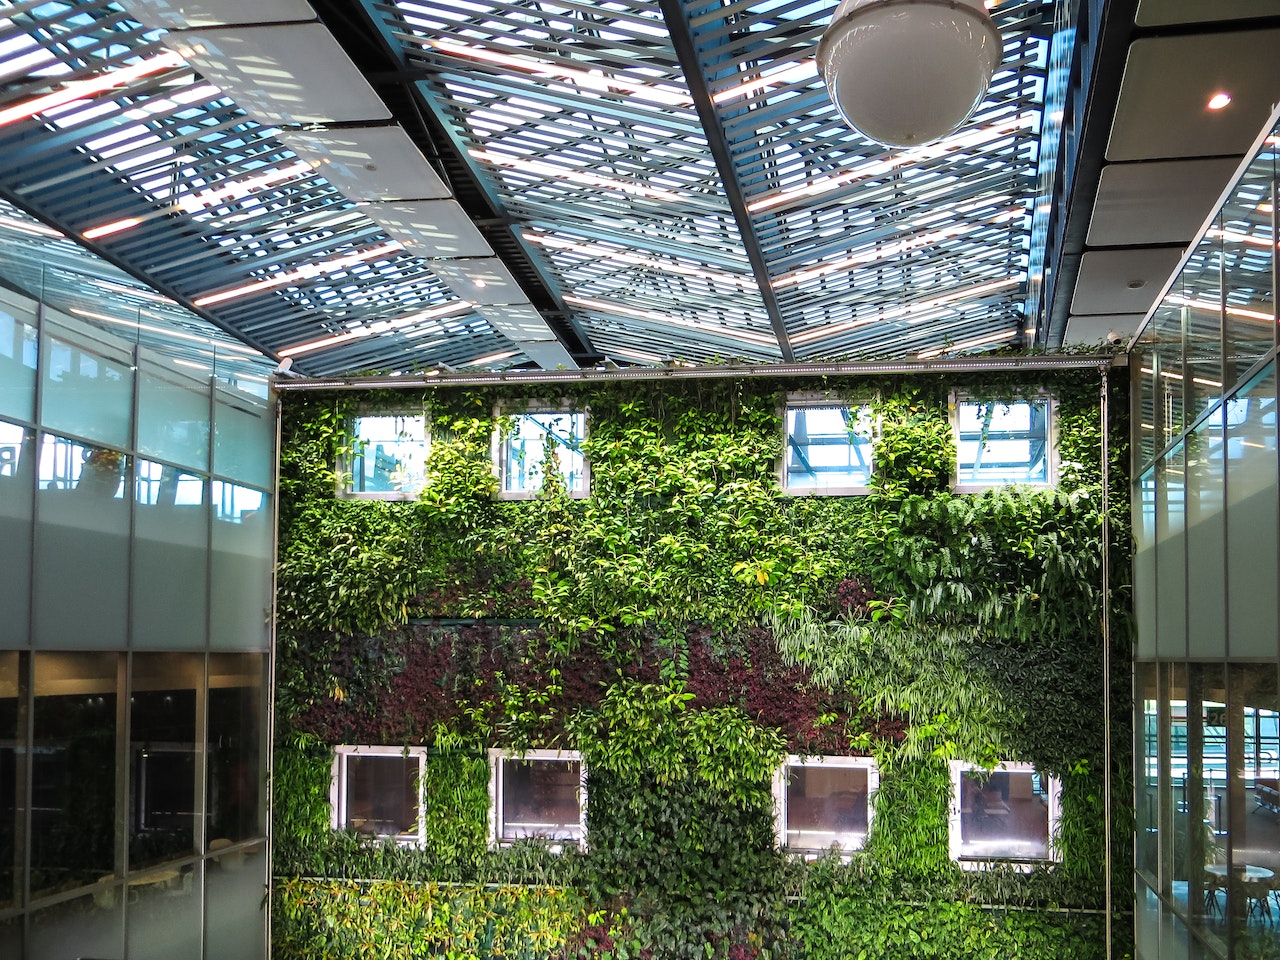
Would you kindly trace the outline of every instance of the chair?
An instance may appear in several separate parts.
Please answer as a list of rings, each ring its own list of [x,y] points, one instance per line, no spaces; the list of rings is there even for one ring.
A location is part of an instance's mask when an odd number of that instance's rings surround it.
[[[1256,910],[1260,919],[1265,918],[1269,923],[1272,918],[1270,907],[1270,899],[1272,892],[1271,879],[1259,879],[1255,880],[1244,880],[1241,885],[1247,900],[1247,916],[1252,917]]]

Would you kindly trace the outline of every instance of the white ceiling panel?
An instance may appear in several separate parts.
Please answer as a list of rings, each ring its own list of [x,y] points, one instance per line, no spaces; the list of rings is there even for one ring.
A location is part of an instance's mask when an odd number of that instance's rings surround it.
[[[316,15],[306,0],[201,0],[119,0],[122,7],[140,22],[149,26],[160,26],[171,29],[199,28],[225,25],[270,23],[314,20]]]
[[[1145,314],[1141,313],[1073,316],[1068,318],[1064,336],[1064,344],[1093,345],[1103,343],[1112,344],[1127,343],[1132,338]]]
[[[164,36],[164,42],[187,58],[192,67],[234,99],[239,106],[260,122],[288,125],[390,119],[390,112],[323,24],[309,23],[300,25],[239,27],[191,31]]]
[[[1193,23],[1202,23],[1277,16],[1279,12],[1275,0],[1140,0],[1135,20],[1138,26],[1145,27]]]
[[[485,239],[456,201],[449,199],[430,200],[371,203],[361,207],[361,212],[384,227],[390,235],[403,243],[415,254],[428,258],[491,257],[493,252]]]
[[[490,304],[477,306],[476,311],[482,317],[496,330],[513,340],[543,340],[554,336],[544,319],[531,304]]]
[[[529,359],[536,363],[543,369],[551,370],[559,368],[576,369],[578,365],[560,342],[555,340],[545,340],[541,341],[520,341],[516,343]]]
[[[1176,161],[1158,161],[1106,165],[1103,170],[1094,206],[1087,239],[1088,246],[1128,246],[1191,241],[1205,221],[1239,164],[1235,157]]]
[[[437,260],[430,265],[433,272],[460,298],[479,305],[527,304],[529,299],[500,259],[491,256],[468,259]]]
[[[451,192],[402,128],[398,126],[346,128],[331,131],[283,132],[279,138],[300,157],[319,164],[318,172],[353,201],[382,201],[450,198]]]
[[[1272,105],[1280,99],[1280,30],[1253,30],[1138,39],[1131,44],[1106,154],[1110,161],[1234,155],[1244,155],[1270,115]],[[1209,110],[1206,103],[1218,92],[1227,92],[1233,100],[1225,109]]]
[[[1169,248],[1136,248],[1120,250],[1090,251],[1082,255],[1070,314],[1091,314],[1146,313],[1177,265],[1183,253],[1183,248]]]

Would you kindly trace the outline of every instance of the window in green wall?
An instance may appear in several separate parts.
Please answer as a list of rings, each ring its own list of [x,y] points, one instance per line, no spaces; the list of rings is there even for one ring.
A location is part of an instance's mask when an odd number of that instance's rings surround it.
[[[848,852],[860,849],[865,842],[872,815],[870,796],[878,786],[878,769],[873,759],[857,757],[811,757],[789,756],[775,777],[774,789],[778,843],[780,847],[811,855],[832,849]]]
[[[495,847],[526,837],[585,844],[586,801],[585,772],[577,751],[532,750],[517,755],[494,749],[490,754],[490,840]]]
[[[958,455],[957,490],[978,490],[1009,484],[1051,485],[1056,479],[1054,440],[1052,429],[1053,401],[1048,397],[1012,402],[980,402],[960,396],[953,401],[953,413]]]
[[[424,487],[429,440],[425,416],[419,415],[379,415],[359,416],[355,418],[352,433],[352,452],[349,464],[350,478],[344,494],[352,497],[376,499],[410,499],[416,496]]]
[[[582,497],[587,496],[589,483],[588,470],[582,447],[586,434],[586,412],[562,410],[556,411],[525,412],[508,415],[509,424],[497,444],[497,458],[501,496],[507,500],[534,497],[543,486],[545,469],[553,462],[569,496]]]
[[[810,400],[798,395],[789,398],[786,410],[786,440],[782,473],[782,488],[787,493],[851,494],[864,493],[868,490],[872,469],[872,446],[874,435],[874,418],[869,405],[848,406]]]
[[[952,857],[966,867],[980,867],[983,862],[1033,862],[1057,859],[1050,840],[1059,818],[1060,785],[1027,763],[1002,763],[990,772],[976,765],[955,761],[952,765],[952,804],[950,820],[950,848]]]
[[[330,800],[333,829],[351,829],[361,833],[379,837],[393,837],[401,842],[420,843],[425,840],[425,828],[422,812],[421,785],[425,771],[426,749],[394,746],[340,745],[335,748]]]

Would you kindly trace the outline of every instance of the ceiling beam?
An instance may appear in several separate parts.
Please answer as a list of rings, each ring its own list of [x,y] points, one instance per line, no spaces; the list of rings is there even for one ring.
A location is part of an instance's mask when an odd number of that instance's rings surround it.
[[[712,154],[765,308],[767,312],[784,361],[793,362],[795,358],[781,310],[772,286],[767,262],[748,209],[745,196],[722,123],[716,110],[696,46],[691,25],[680,0],[660,0],[659,5],[708,143],[708,148]]]

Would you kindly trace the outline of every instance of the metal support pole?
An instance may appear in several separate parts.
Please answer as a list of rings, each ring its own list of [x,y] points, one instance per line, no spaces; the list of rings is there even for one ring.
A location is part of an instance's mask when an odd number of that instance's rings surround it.
[[[1101,625],[1103,649],[1102,669],[1104,736],[1104,815],[1105,957],[1109,960],[1113,957],[1113,893],[1112,826],[1112,759],[1110,585],[1109,458],[1109,367],[1103,366],[1101,370],[1100,403],[1101,429],[1101,466],[1102,618]]]

